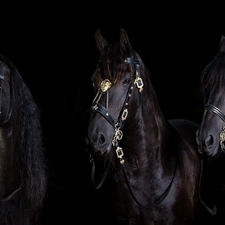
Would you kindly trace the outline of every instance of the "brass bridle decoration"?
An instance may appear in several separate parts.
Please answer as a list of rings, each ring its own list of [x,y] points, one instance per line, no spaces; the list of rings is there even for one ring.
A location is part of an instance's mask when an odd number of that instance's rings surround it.
[[[225,139],[225,127],[223,127],[221,132],[220,133],[220,144],[222,151],[225,151],[225,143],[224,145]]]

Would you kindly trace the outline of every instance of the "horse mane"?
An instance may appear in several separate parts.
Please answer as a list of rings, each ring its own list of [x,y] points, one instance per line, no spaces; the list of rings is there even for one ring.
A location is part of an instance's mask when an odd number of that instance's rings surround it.
[[[19,158],[17,162],[19,170],[22,187],[21,192],[21,196],[25,196],[21,200],[21,204],[26,206],[24,208],[28,214],[27,208],[31,214],[38,215],[41,210],[45,196],[47,187],[47,163],[44,150],[40,114],[39,110],[28,87],[21,76],[17,69],[7,57],[0,55],[0,59],[7,65],[11,73],[10,87],[11,85],[11,107],[10,120],[12,120],[12,126],[16,133],[16,141],[18,149],[15,151],[18,151]]]
[[[200,92],[202,96],[206,95],[208,94],[210,90],[223,87],[225,82],[225,52],[220,52],[222,53],[218,53],[212,60],[203,70],[200,77]]]

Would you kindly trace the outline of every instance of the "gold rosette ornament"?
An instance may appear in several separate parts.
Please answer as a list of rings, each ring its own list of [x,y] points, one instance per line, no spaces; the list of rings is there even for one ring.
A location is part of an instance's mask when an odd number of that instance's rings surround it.
[[[100,85],[101,90],[102,92],[106,92],[111,86],[111,82],[107,79],[106,79],[102,81]]]

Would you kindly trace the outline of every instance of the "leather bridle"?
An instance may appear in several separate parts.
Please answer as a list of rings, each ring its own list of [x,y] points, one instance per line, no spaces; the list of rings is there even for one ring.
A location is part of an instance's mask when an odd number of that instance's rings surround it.
[[[220,109],[215,106],[210,104],[206,104],[204,107],[204,109],[209,110],[211,111],[217,115],[225,122],[225,115]],[[222,131],[220,133],[220,143],[221,149],[224,153],[225,151],[225,125],[223,128],[222,126]]]
[[[104,79],[101,83],[96,95],[92,103],[91,110],[92,112],[96,112],[103,116],[113,127],[115,132],[112,141],[112,145],[117,148],[116,149],[116,153],[117,157],[120,161],[121,166],[125,162],[123,158],[124,154],[122,149],[119,145],[118,141],[122,139],[123,135],[123,133],[121,130],[124,124],[123,123],[126,119],[128,115],[128,110],[129,102],[133,89],[133,87],[132,82],[130,85],[128,89],[127,95],[120,114],[116,122],[114,120],[108,110],[108,100],[106,100],[105,108],[103,105],[99,104],[99,100],[101,99],[102,95],[102,94],[106,94],[106,99],[108,99],[108,91],[111,87],[111,83],[108,79]],[[143,89],[143,83],[141,77],[140,79],[140,74],[139,61],[136,59],[131,58],[127,58],[124,63],[134,64],[136,68],[135,78],[134,83],[138,88],[140,93]],[[95,186],[95,166],[94,159],[91,153],[89,153],[89,160],[92,164],[92,181]],[[107,175],[109,167],[109,165],[108,164],[100,182],[95,188],[98,189],[102,186]]]

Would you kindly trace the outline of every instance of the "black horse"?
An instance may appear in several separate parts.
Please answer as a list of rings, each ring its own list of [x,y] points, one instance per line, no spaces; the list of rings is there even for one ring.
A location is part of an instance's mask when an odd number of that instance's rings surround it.
[[[222,34],[219,44],[217,54],[213,58],[205,67],[201,72],[200,81],[200,93],[203,101],[203,105],[204,111],[202,116],[202,120],[199,128],[196,134],[196,138],[198,145],[199,152],[205,157],[205,161],[209,167],[213,179],[211,180],[212,188],[211,195],[213,195],[215,203],[217,204],[218,212],[218,218],[219,224],[225,224],[225,113],[225,45],[225,38]]]
[[[9,225],[32,225],[41,224],[41,214],[43,206],[43,202],[46,194],[47,178],[46,167],[46,159],[43,145],[42,134],[39,111],[35,103],[31,93],[17,69],[9,59],[0,54],[0,141],[0,224]]]
[[[199,213],[202,206],[199,196],[199,189],[201,185],[201,159],[197,149],[195,136],[198,125],[191,121],[179,119],[167,121],[161,110],[153,87],[150,81],[150,75],[141,58],[131,45],[125,30],[120,29],[120,41],[110,44],[104,39],[99,30],[96,31],[96,45],[101,54],[95,71],[92,77],[94,92],[86,138],[92,169],[91,178],[96,189],[104,188],[104,198],[109,198],[108,202],[112,210],[112,224],[141,225],[185,225],[198,224],[206,218],[207,212],[202,218]],[[109,211],[111,209],[103,205]],[[110,220],[104,223],[110,224]]]

